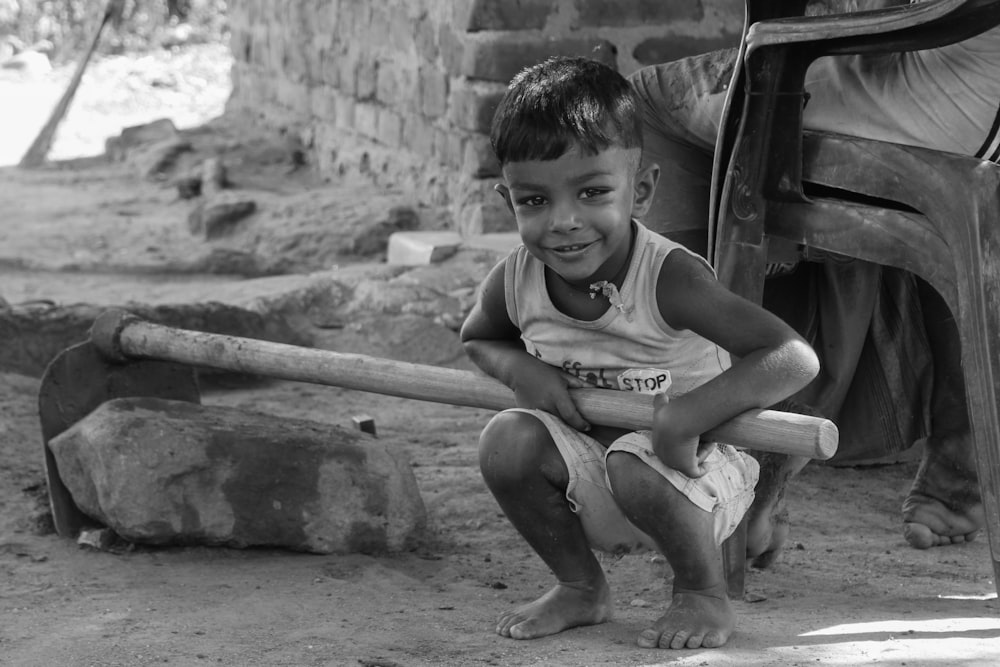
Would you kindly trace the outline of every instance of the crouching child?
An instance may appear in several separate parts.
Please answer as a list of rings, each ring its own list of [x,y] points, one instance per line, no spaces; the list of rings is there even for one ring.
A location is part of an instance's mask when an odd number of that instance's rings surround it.
[[[476,365],[514,390],[517,408],[498,413],[481,432],[480,463],[485,482],[509,520],[555,575],[556,585],[537,600],[501,614],[495,631],[508,638],[529,639],[608,620],[613,609],[609,586],[593,549],[619,553],[655,548],[667,558],[674,576],[670,606],[637,637],[640,647],[680,648],[721,647],[735,629],[735,612],[728,598],[720,544],[736,527],[752,501],[758,473],[756,461],[729,443],[707,442],[700,437],[714,427],[750,409],[770,406],[804,387],[819,371],[814,351],[780,319],[722,287],[705,259],[646,229],[641,222],[659,180],[656,164],[641,167],[641,119],[629,83],[611,68],[583,58],[556,58],[526,69],[513,79],[495,114],[490,139],[503,171],[497,189],[515,216],[522,244],[491,270],[461,331],[465,349]],[[576,407],[568,390],[583,387],[655,392],[653,430],[633,432],[587,423]]]

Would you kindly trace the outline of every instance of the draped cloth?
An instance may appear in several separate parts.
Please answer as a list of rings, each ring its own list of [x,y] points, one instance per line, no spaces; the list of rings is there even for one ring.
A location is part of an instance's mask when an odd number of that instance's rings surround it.
[[[769,278],[765,284],[764,305],[794,327],[816,349],[821,361],[821,372],[814,381],[791,399],[834,421],[840,430],[840,443],[832,464],[862,463],[893,459],[929,434],[933,360],[924,325],[916,278],[908,272],[861,261],[831,257],[822,262],[800,262],[790,274]]]

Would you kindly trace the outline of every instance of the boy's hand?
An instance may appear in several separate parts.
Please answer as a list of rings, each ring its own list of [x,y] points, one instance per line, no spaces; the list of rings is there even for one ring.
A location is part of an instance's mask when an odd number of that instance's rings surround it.
[[[518,407],[543,410],[559,417],[572,427],[580,431],[590,431],[590,425],[579,412],[568,390],[572,388],[583,388],[591,386],[581,379],[530,357],[524,360],[513,375],[518,380],[512,387]]]
[[[682,473],[691,478],[697,478],[705,475],[708,471],[703,463],[713,448],[718,445],[714,442],[701,442],[697,437],[681,443],[662,447],[658,447],[658,442],[654,439],[654,451],[664,464]]]
[[[664,464],[692,478],[702,477],[707,471],[703,463],[714,446],[715,442],[700,442],[700,435],[692,435],[685,432],[681,410],[671,410],[665,394],[659,394],[654,397],[654,420],[652,434],[653,451]]]

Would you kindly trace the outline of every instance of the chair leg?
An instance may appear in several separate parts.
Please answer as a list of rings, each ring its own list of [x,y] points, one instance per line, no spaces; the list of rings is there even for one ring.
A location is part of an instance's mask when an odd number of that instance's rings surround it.
[[[956,316],[961,342],[961,355],[976,464],[984,512],[986,535],[989,542],[995,586],[1000,593],[1000,402],[1000,348],[996,343],[1000,335],[1000,289],[996,277],[1000,268],[1000,232],[997,225],[1000,215],[1000,172],[992,169],[976,172],[983,184],[969,189],[976,196],[964,197],[940,197],[942,210],[933,212],[933,221],[944,221],[936,227],[950,243],[957,297],[949,306]],[[951,192],[958,192],[959,183],[950,182]]]
[[[990,313],[987,308],[978,309],[969,299],[959,317],[964,374],[976,464],[985,518],[985,532],[989,542],[996,589],[1000,592],[1000,413],[997,388],[1000,365],[1000,352],[995,342],[1000,334],[1000,322],[996,312]],[[994,311],[997,307],[995,302],[991,304]]]
[[[723,543],[722,547],[723,565],[726,577],[729,599],[734,600],[743,600],[745,591],[746,553],[747,527],[747,520],[745,516],[733,533]]]

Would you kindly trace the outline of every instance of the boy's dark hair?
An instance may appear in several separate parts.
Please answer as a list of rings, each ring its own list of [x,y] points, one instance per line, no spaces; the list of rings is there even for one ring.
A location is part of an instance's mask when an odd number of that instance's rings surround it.
[[[611,147],[642,148],[642,123],[637,99],[628,81],[615,70],[597,61],[580,57],[554,57],[523,70],[514,77],[494,114],[490,136],[492,147],[501,165],[514,161],[557,159],[573,146],[578,145],[589,155]]]

